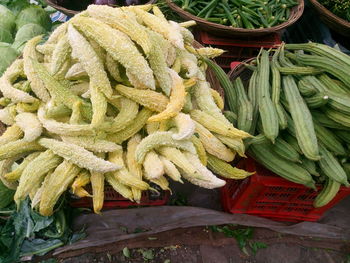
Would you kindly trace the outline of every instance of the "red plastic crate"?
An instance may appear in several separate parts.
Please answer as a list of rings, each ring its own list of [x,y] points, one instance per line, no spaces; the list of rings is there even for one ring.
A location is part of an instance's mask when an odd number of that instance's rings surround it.
[[[314,200],[321,189],[320,185],[317,192],[302,185],[291,182],[276,175],[259,164],[252,159],[249,158],[240,160],[239,167],[255,174],[242,181],[236,180],[227,180],[227,184],[221,189],[221,199],[224,210],[231,213],[242,213],[264,217],[279,221],[297,222],[304,221],[317,221],[328,210],[340,201],[350,194],[350,188],[342,187],[335,198],[326,206],[319,208],[314,208],[313,205]]]
[[[103,209],[122,208],[126,208],[138,206],[159,206],[167,204],[169,197],[169,191],[165,191],[158,189],[156,185],[151,187],[157,188],[158,193],[153,191],[154,192],[148,191],[143,191],[140,203],[133,202],[125,198],[118,193],[109,185],[105,185]],[[86,208],[92,208],[93,206],[92,198],[77,198],[72,196],[70,203],[71,207]],[[87,187],[88,192],[91,192],[91,188]]]
[[[226,51],[224,54],[219,57],[215,58],[216,63],[226,70],[230,70],[230,63],[233,61],[242,61],[254,57],[258,54],[261,47],[266,48],[272,48],[281,43],[280,35],[276,33],[259,37],[260,38],[225,38],[211,35],[206,32],[202,31],[196,31],[195,36],[196,40],[202,44],[208,45],[213,47],[220,48]]]

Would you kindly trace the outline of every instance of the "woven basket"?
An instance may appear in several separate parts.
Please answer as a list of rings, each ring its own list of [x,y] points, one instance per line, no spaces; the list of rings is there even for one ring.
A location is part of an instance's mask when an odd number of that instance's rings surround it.
[[[190,13],[185,11],[170,0],[166,0],[169,7],[181,17],[186,20],[192,20],[196,21],[198,27],[203,30],[211,33],[217,35],[226,36],[233,36],[254,37],[279,32],[290,26],[296,22],[301,16],[304,10],[304,0],[298,0],[299,4],[291,9],[291,13],[289,19],[285,22],[276,26],[270,28],[254,29],[235,28],[228,26],[222,25],[215,23],[209,22]]]
[[[327,9],[316,0],[310,0],[311,4],[312,4],[319,15],[320,19],[331,29],[340,34],[347,37],[350,37],[350,22],[347,21],[337,16]]]
[[[68,9],[57,4],[57,0],[46,0],[47,4],[59,11],[65,14],[66,15],[71,17],[77,14],[83,10],[80,10],[80,11]],[[154,0],[149,0],[151,1],[144,2],[144,4],[152,4],[156,1]]]

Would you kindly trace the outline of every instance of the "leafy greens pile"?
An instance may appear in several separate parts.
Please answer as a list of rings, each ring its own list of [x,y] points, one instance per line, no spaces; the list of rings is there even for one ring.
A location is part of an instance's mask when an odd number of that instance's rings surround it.
[[[28,0],[0,0],[0,77],[5,70],[15,59],[21,52],[26,42],[35,36],[48,33],[53,28],[49,14],[52,10],[46,7],[44,10],[44,3],[40,4],[40,0],[38,5],[30,4]]]
[[[11,263],[18,262],[23,257],[36,255],[41,256],[54,249],[61,246],[72,243],[86,236],[82,231],[77,233],[73,233],[69,226],[76,210],[67,207],[63,198],[55,213],[48,217],[42,216],[33,210],[32,211],[29,199],[22,202],[17,212],[14,203],[8,205],[12,200],[13,192],[0,183],[0,263]],[[5,203],[8,207],[4,208]]]

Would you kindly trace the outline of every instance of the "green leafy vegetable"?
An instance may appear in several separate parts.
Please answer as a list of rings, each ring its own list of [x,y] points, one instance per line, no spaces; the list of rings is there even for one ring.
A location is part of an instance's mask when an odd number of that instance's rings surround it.
[[[235,238],[240,248],[245,254],[249,255],[248,251],[247,250],[247,246],[248,244],[251,249],[253,254],[256,254],[257,250],[262,248],[266,248],[268,246],[264,243],[260,242],[252,242],[251,240],[253,237],[254,229],[250,227],[246,228],[234,228],[233,229],[234,225],[226,225],[221,227],[219,226],[210,226],[209,228],[214,232],[218,232],[223,233],[226,237],[230,237]]]
[[[17,58],[18,54],[16,50],[14,49],[7,43],[0,42],[0,77],[3,73],[12,62]]]
[[[0,42],[11,43],[13,42],[13,38],[11,33],[7,29],[0,27]]]
[[[25,0],[0,0],[0,4],[7,6],[7,8],[11,10],[16,17],[20,11],[25,8],[29,6],[30,6],[29,1]]]
[[[30,23],[23,26],[18,30],[16,34],[14,44],[13,42],[13,47],[17,50],[22,50],[26,42],[34,37],[38,35],[45,34],[46,32],[45,28],[44,28],[38,24]]]
[[[10,217],[4,222],[0,220],[0,263],[13,263],[18,262],[20,257],[24,256],[39,255],[43,255],[52,250],[65,244],[70,244],[79,240],[85,236],[83,230],[74,234],[67,224],[71,223],[70,219],[73,218],[75,211],[70,208],[66,209],[64,198],[62,200],[56,209],[56,213],[49,217],[42,216],[31,209],[31,205],[29,199],[27,199],[21,203],[18,211],[14,211]],[[7,210],[5,208],[0,214],[8,213],[12,207]]]
[[[2,5],[0,5],[0,28],[8,30],[11,34],[15,28],[15,20],[16,20],[15,16],[9,9]]]
[[[41,26],[47,30],[50,30],[51,26],[51,20],[49,16],[44,9],[39,6],[33,5],[30,6],[22,10],[18,15],[16,20],[16,24],[17,30],[24,26],[24,25],[32,23],[37,24]]]
[[[0,180],[0,209],[7,207],[13,200],[14,192],[14,191],[7,188]]]

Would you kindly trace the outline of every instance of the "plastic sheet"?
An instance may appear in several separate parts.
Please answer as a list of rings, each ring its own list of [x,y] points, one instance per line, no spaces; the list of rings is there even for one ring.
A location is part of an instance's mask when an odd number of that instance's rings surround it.
[[[87,251],[97,247],[102,247],[122,240],[126,240],[176,229],[213,225],[234,224],[269,229],[280,233],[317,238],[324,238],[340,240],[350,240],[350,232],[346,226],[348,222],[343,222],[336,225],[327,224],[327,218],[324,223],[318,223],[304,222],[292,225],[279,222],[275,222],[267,219],[241,214],[230,214],[202,208],[188,207],[162,206],[164,207],[155,207],[105,211],[102,215],[87,214],[79,216],[74,225],[78,229],[86,225],[87,238],[72,245],[57,249],[54,253],[56,256],[62,253],[68,253],[79,254],[78,250],[83,250]],[[140,233],[134,233],[139,231],[145,231]]]

